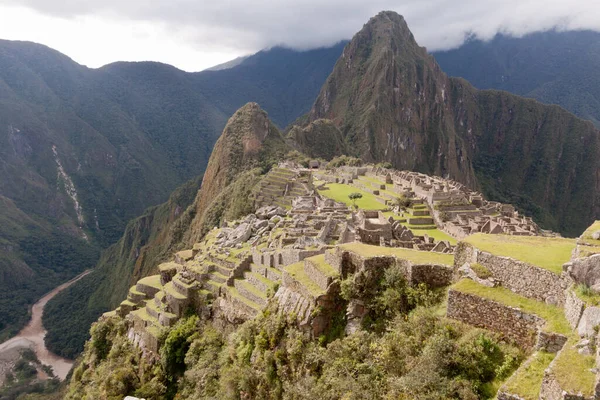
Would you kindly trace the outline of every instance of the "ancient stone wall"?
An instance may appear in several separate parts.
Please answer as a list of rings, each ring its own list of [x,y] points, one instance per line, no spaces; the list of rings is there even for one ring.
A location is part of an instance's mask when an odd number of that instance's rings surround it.
[[[565,302],[565,290],[567,287],[567,281],[563,277],[547,270],[530,264],[507,257],[499,256],[484,252],[478,250],[469,244],[465,243],[459,243],[455,255],[455,266],[459,267],[467,263],[478,263],[486,267],[492,274],[494,278],[500,281],[503,286],[520,295],[548,303],[562,306]]]
[[[434,288],[447,286],[452,283],[454,269],[452,267],[444,265],[428,264],[424,264],[422,265],[409,265],[407,279],[412,284],[417,284],[424,283]]]
[[[564,307],[565,316],[571,327],[573,329],[577,328],[584,309],[584,302],[580,299],[577,296],[572,289],[571,290],[567,290],[566,295]]]
[[[499,303],[473,295],[450,289],[448,293],[448,299],[447,316],[477,327],[488,329],[501,333],[507,338],[513,341],[523,348],[530,349],[534,347],[536,343],[536,338],[538,329],[545,321],[537,316],[526,313],[518,309],[503,305]]]
[[[550,333],[539,330],[536,341],[536,350],[543,350],[550,353],[555,353],[561,350],[564,346],[567,341],[567,337],[563,335],[555,333]]]

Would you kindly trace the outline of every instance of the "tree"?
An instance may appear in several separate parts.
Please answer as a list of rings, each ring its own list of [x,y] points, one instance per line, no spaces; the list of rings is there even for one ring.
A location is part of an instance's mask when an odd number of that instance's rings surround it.
[[[356,200],[361,198],[363,197],[361,193],[355,192],[348,195],[349,199],[352,200],[355,209],[356,207],[357,209]]]

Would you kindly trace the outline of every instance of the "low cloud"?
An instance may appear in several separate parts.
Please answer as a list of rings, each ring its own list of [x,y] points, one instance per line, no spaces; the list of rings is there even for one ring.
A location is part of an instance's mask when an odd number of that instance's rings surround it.
[[[159,23],[198,50],[213,51],[218,48],[225,48],[241,53],[254,51],[276,45],[285,45],[299,50],[328,45],[352,37],[370,17],[382,10],[393,10],[404,15],[418,42],[431,50],[446,49],[460,45],[468,33],[487,40],[499,32],[520,36],[530,32],[554,28],[565,29],[589,29],[600,30],[600,18],[597,11],[597,0],[377,0],[310,0],[300,1],[278,0],[256,0],[252,2],[237,0],[207,1],[188,0],[0,0],[0,4],[25,6],[45,14],[67,19],[85,16],[92,16],[120,21],[125,24],[132,21]]]

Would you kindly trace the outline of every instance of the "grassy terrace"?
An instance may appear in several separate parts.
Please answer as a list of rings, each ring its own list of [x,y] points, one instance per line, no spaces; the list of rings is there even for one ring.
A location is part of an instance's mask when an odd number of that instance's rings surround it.
[[[548,332],[553,332],[565,335],[571,335],[572,331],[564,315],[563,309],[558,307],[518,295],[508,289],[501,287],[496,287],[492,288],[481,285],[469,279],[462,279],[450,288],[461,292],[478,296],[484,298],[512,307],[518,308],[527,313],[534,314],[546,320],[547,322],[543,329]]]
[[[238,288],[236,288],[232,286],[224,286],[225,290],[233,297],[249,306],[250,307],[258,311],[259,311],[263,308],[260,305],[252,301],[241,295],[237,289]]]
[[[321,195],[334,200],[345,204],[349,206],[353,206],[353,202],[348,197],[349,194],[354,193],[360,193],[364,197],[356,200],[356,204],[360,209],[373,210],[382,210],[387,208],[385,205],[377,200],[377,196],[373,195],[373,194],[352,186],[344,184],[329,183],[325,186],[329,189],[318,191]]]
[[[580,243],[593,246],[596,246],[600,245],[600,241],[598,240],[594,240],[591,235],[595,232],[600,230],[600,220],[593,222],[593,224],[582,234],[580,241]]]
[[[438,264],[453,265],[453,255],[424,251],[413,250],[409,249],[384,247],[369,245],[361,243],[347,243],[339,246],[344,250],[354,252],[364,257],[387,256],[394,256],[400,259],[404,259],[416,264]]]
[[[138,283],[146,286],[153,287],[158,289],[162,289],[162,285],[160,281],[160,275],[153,275],[144,278],[138,281]]]
[[[338,271],[325,261],[325,256],[326,255],[323,254],[315,256],[306,259],[311,261],[317,265],[319,270],[325,274],[332,277],[336,277],[339,275]]]
[[[555,356],[554,353],[536,352],[529,361],[523,364],[508,380],[502,388],[502,390],[510,394],[518,395],[525,400],[538,400],[545,369],[550,365]]]
[[[548,270],[557,274],[562,273],[562,265],[570,260],[572,250],[575,248],[576,243],[574,239],[552,238],[529,236],[519,236],[475,234],[466,238],[465,242],[469,243],[481,250],[497,255],[510,257]]]
[[[563,349],[558,355],[552,367],[552,374],[560,384],[561,388],[571,393],[576,393],[580,392],[586,396],[593,396],[594,392],[595,374],[590,371],[595,365],[595,356],[591,355],[581,355],[575,347],[578,339],[575,335],[568,340]]]
[[[292,277],[304,286],[309,291],[312,296],[316,297],[322,294],[323,290],[305,273],[304,266],[304,261],[302,261],[285,267],[285,271],[289,273]]]

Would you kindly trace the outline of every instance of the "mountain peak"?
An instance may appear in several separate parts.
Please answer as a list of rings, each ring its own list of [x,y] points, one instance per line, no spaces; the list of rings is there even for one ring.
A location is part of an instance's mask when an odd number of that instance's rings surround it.
[[[267,114],[257,103],[249,102],[236,111],[227,123],[211,154],[196,201],[196,208],[197,222],[193,223],[197,227],[193,232],[199,239],[201,235],[200,230],[204,225],[204,215],[218,196],[243,173],[258,168],[263,168],[286,153],[289,149],[277,127],[270,121]]]

